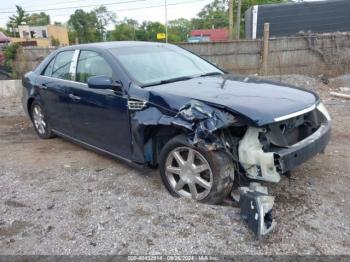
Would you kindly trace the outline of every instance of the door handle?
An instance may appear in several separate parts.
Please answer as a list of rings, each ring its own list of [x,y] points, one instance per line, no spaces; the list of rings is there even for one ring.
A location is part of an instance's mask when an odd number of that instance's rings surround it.
[[[47,88],[46,84],[42,84],[38,86],[40,87],[38,88],[43,89],[47,89]]]
[[[74,94],[69,94],[69,98],[73,100],[78,101],[81,99],[79,96],[75,96]]]

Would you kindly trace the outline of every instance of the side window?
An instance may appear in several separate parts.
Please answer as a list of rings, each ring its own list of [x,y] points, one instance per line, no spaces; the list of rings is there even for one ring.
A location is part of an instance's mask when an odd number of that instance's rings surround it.
[[[52,71],[52,77],[60,78],[61,79],[72,80],[72,77],[69,71],[70,71],[70,68],[72,60],[74,53],[74,51],[66,51],[59,53],[56,57]]]
[[[97,76],[104,75],[112,78],[112,69],[102,56],[95,52],[91,51],[81,51],[79,57],[77,68],[76,77],[76,81],[84,83],[86,83],[88,78],[92,76]]]
[[[53,58],[46,67],[42,74],[42,75],[47,76],[51,76],[52,72],[53,66],[55,59]]]

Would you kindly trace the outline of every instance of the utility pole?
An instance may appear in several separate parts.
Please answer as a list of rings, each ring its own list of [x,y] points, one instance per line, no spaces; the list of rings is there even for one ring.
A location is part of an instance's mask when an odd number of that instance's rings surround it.
[[[167,9],[167,0],[165,0],[165,29],[166,39],[166,43],[168,43],[168,24]]]
[[[238,0],[237,5],[237,15],[236,30],[236,40],[239,40],[240,38],[240,30],[241,14],[241,0]]]
[[[267,75],[268,74],[268,70],[269,50],[269,43],[270,27],[270,23],[264,23],[264,27],[263,44],[263,71],[263,75]]]
[[[229,28],[229,39],[232,40],[233,40],[234,31],[233,26],[233,8],[234,0],[229,0]]]

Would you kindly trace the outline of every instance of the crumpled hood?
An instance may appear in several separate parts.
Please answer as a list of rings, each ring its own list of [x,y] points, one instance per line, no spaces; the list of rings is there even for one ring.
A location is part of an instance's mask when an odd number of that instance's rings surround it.
[[[274,122],[274,119],[283,116],[305,109],[315,104],[318,100],[317,95],[309,91],[284,84],[257,79],[252,77],[230,76],[216,76],[196,78],[189,80],[160,85],[148,87],[145,89],[156,95],[166,99],[166,97],[175,102],[177,97],[200,100],[215,106],[222,107],[231,112],[242,116],[252,122],[257,126],[262,126]],[[171,106],[176,108],[177,106],[173,104]]]

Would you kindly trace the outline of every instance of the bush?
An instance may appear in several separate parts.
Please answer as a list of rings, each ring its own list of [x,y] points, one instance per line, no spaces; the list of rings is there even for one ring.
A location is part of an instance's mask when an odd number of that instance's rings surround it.
[[[59,39],[52,37],[51,40],[51,45],[56,47],[60,46],[60,42]]]
[[[14,43],[5,47],[3,51],[5,60],[4,63],[5,69],[13,74],[13,65],[14,61],[16,58],[17,53],[20,46],[19,44],[15,43]]]
[[[17,51],[19,47],[19,44],[15,43],[8,45],[4,48],[4,52],[5,58],[7,61],[14,60],[16,57]]]

